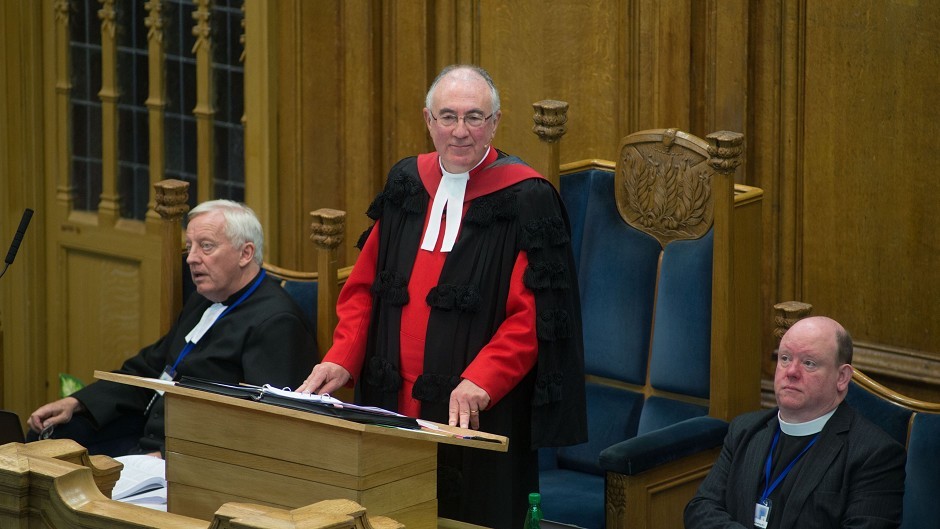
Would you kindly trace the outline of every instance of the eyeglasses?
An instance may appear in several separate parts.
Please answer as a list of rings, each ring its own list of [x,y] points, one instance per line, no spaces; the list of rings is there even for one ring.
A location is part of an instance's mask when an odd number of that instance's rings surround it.
[[[462,117],[455,114],[449,113],[444,114],[439,117],[435,117],[432,112],[429,111],[431,117],[441,125],[446,128],[454,127],[462,119],[465,125],[469,128],[478,128],[483,126],[496,112],[484,117],[481,113],[473,113],[462,116]]]

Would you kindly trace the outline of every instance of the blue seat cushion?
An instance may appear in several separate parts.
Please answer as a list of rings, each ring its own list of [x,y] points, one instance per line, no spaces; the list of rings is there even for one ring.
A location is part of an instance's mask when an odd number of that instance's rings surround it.
[[[605,477],[560,469],[540,473],[539,479],[543,513],[545,519],[591,529],[601,529],[605,527]]]
[[[577,445],[559,448],[556,452],[556,464],[558,468],[594,474],[603,477],[604,472],[599,465],[598,458],[601,451],[611,445],[636,435],[643,403],[643,395],[632,391],[593,383],[586,383],[586,389],[588,416],[588,442]]]

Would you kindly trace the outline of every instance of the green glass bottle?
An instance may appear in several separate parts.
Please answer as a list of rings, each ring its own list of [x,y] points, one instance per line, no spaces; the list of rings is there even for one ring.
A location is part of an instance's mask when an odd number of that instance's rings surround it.
[[[543,517],[541,506],[541,498],[539,493],[530,493],[529,498],[529,506],[526,515],[524,525],[524,529],[539,529],[541,521]]]

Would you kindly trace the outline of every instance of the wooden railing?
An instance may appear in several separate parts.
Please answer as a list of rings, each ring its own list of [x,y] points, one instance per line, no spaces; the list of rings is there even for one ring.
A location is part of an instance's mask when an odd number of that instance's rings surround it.
[[[123,466],[107,456],[88,456],[87,451],[72,440],[43,440],[31,444],[10,443],[0,447],[0,527],[7,529],[62,528],[80,527],[92,529],[138,529],[142,527],[165,529],[325,529],[330,528],[401,529],[405,526],[387,517],[367,517],[364,508],[350,500],[329,500],[292,510],[242,503],[227,503],[219,509],[211,520],[202,520],[111,500],[109,496]]]

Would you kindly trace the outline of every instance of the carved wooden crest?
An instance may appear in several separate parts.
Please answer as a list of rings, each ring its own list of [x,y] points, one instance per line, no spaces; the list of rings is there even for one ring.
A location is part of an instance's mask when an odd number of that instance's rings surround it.
[[[713,201],[711,195],[711,180],[716,170],[709,164],[708,144],[696,137],[671,129],[635,133],[624,139],[621,145],[615,175],[615,182],[617,206],[621,216],[630,225],[656,238],[663,247],[673,240],[696,239],[707,233],[713,223]]]

